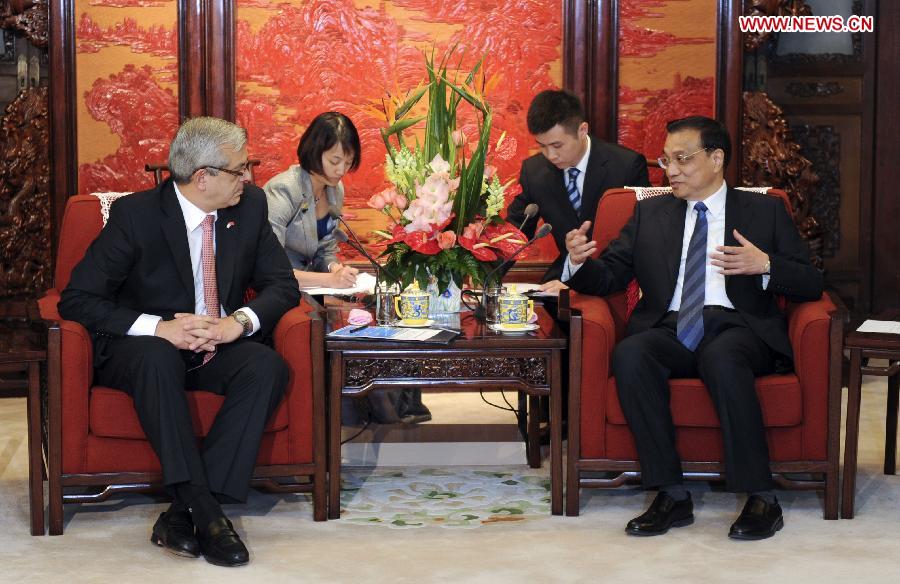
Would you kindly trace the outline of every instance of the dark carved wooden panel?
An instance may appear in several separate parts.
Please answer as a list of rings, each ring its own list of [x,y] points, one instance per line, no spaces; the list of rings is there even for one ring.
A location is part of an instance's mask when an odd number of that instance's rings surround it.
[[[361,387],[376,379],[521,379],[534,386],[549,386],[548,365],[546,358],[536,357],[477,357],[475,358],[444,358],[408,360],[404,359],[349,359],[345,369],[345,386],[350,387]]]
[[[841,160],[841,142],[840,135],[832,125],[792,125],[791,130],[795,138],[800,145],[804,154],[812,163],[812,169],[819,178],[816,193],[811,202],[811,213],[822,227],[822,258],[834,257],[840,247],[841,239],[840,230],[841,226],[840,217],[841,197],[840,182],[841,178],[840,167],[836,162]]]
[[[764,92],[744,92],[744,116],[742,138],[743,157],[741,171],[741,176],[744,186],[768,186],[782,188],[788,193],[794,212],[794,219],[802,235],[809,244],[812,262],[818,267],[822,268],[822,228],[811,212],[811,204],[819,180],[812,168],[812,163],[800,154],[800,146],[794,140],[782,111]]]
[[[0,297],[34,296],[49,286],[51,264],[48,143],[49,143],[48,90],[44,88],[25,88],[6,110],[0,126],[0,253]]]
[[[804,0],[748,0],[745,15],[752,16],[798,16],[811,15],[812,11]],[[745,33],[744,38],[744,48],[749,51],[755,50],[763,46],[772,37],[771,33]]]
[[[48,19],[49,13],[48,0],[0,0],[0,28],[11,28],[21,31],[36,46],[43,48],[48,47]]]

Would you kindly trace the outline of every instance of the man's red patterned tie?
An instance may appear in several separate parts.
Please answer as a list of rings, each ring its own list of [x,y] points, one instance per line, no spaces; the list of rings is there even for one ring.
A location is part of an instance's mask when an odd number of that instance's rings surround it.
[[[203,238],[201,255],[204,295],[207,315],[219,318],[221,316],[216,277],[215,255],[213,243],[213,228],[216,216],[206,215],[203,224]],[[205,354],[203,361],[204,366],[215,355],[214,351]]]

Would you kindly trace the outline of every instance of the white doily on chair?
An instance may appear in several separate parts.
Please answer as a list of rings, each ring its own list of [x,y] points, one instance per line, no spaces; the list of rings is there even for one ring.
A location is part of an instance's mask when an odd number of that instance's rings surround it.
[[[111,203],[120,197],[131,194],[131,192],[104,192],[102,193],[90,193],[99,199],[100,203],[102,221],[102,225],[105,226],[108,220]]]
[[[635,191],[637,200],[640,201],[649,198],[661,195],[671,194],[672,190],[671,187],[647,187],[627,186],[623,188],[631,189]]]
[[[626,186],[625,188],[630,189],[635,191],[637,200],[639,201],[656,196],[670,194],[672,191],[671,187],[636,187]],[[741,190],[765,194],[769,191],[771,187],[736,187]]]

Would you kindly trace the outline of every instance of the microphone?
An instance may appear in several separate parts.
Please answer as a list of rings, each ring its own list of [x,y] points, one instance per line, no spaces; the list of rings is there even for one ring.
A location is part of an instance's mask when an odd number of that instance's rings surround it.
[[[548,235],[552,229],[552,224],[544,223],[530,240],[521,246],[503,262],[487,273],[483,281],[483,289],[481,301],[475,312],[476,319],[480,320],[484,320],[486,316],[485,301],[486,296],[485,292],[489,286],[491,279],[503,268],[512,263],[514,259],[538,240]]]
[[[343,218],[339,210],[334,207],[330,207],[328,211],[329,215],[334,219],[340,222],[353,238],[351,241],[347,234],[337,228],[333,232],[335,239],[340,243],[345,243],[365,257],[375,269],[376,283],[382,279],[380,277],[383,272],[391,282],[399,283],[398,279],[381,265],[370,255],[352,229]]]
[[[535,203],[531,203],[526,206],[524,212],[525,216],[523,220],[518,227],[521,232],[523,227],[528,221],[530,219],[537,215],[539,210],[539,206]]]

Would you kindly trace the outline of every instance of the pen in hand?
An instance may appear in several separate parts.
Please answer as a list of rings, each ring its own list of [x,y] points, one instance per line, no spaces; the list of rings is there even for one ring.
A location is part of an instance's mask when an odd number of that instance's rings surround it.
[[[369,326],[368,324],[364,324],[353,328],[348,332],[353,333],[363,330]]]

